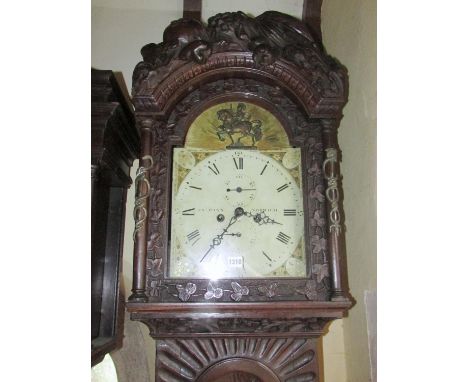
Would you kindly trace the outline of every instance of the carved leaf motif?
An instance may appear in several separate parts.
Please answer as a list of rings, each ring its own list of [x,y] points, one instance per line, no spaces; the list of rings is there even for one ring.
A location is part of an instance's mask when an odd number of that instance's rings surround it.
[[[161,267],[162,260],[161,258],[160,258],[153,259],[147,259],[147,270],[149,271],[149,275],[153,277],[156,277],[161,274],[160,265]]]
[[[316,273],[317,281],[318,282],[320,283],[324,278],[329,276],[329,271],[328,264],[314,264],[312,268],[312,271],[315,275]]]
[[[319,165],[316,162],[312,164],[312,166],[307,169],[308,174],[311,175],[316,176],[321,174],[321,169]]]
[[[209,282],[207,287],[207,291],[204,296],[205,299],[208,300],[214,297],[215,298],[219,299],[220,298],[223,296],[223,290],[220,288],[216,288]]]
[[[159,223],[163,215],[164,210],[160,210],[158,211],[154,210],[152,215],[151,218],[152,222],[155,223]]]
[[[154,250],[162,247],[161,234],[159,233],[153,233],[152,235],[151,233],[150,239],[147,246],[148,248],[148,250]]]
[[[273,283],[268,286],[262,286],[258,287],[258,289],[261,293],[265,294],[268,298],[271,298],[275,296],[276,295],[276,291],[278,287],[278,285],[277,283]]]
[[[179,293],[179,299],[185,302],[189,300],[191,295],[196,292],[196,284],[192,283],[187,283],[185,287],[180,284],[176,285],[176,287]]]
[[[313,245],[312,252],[316,254],[321,252],[322,250],[326,250],[326,245],[327,243],[325,238],[321,238],[317,235],[314,235],[311,237],[312,247]]]
[[[318,296],[316,288],[317,286],[316,281],[311,279],[306,282],[304,289],[297,290],[297,292],[303,294],[310,300],[315,300],[319,297]]]
[[[315,210],[313,218],[311,219],[311,223],[312,227],[317,227],[315,226],[322,227],[325,225],[325,219],[320,216],[319,210]]]
[[[233,292],[235,292],[231,294],[231,298],[236,301],[240,301],[242,298],[242,296],[247,295],[249,294],[249,290],[247,286],[241,286],[239,283],[235,282],[231,282],[231,287],[233,288]]]
[[[325,198],[325,197],[323,193],[323,186],[321,185],[317,185],[314,190],[313,189],[310,193],[310,197],[314,199],[316,199],[320,202],[324,202]]]
[[[150,283],[150,288],[149,295],[153,297],[158,295],[158,289],[160,285],[160,284],[158,280],[152,280]]]

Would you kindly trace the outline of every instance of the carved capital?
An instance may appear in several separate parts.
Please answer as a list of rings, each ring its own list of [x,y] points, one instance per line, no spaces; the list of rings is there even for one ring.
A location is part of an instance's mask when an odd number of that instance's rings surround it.
[[[331,118],[323,118],[322,120],[321,118],[321,123],[323,130],[324,134],[336,134],[339,126],[340,121],[339,119]]]
[[[141,116],[137,115],[136,119],[138,128],[141,130],[147,129],[145,130],[151,130],[153,127],[154,123],[155,123],[153,118],[150,118],[146,116]]]

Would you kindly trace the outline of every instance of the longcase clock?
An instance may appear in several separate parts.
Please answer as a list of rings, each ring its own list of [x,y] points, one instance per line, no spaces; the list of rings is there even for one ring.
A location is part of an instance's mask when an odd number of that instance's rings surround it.
[[[253,19],[240,12],[219,14],[209,19],[206,26],[196,20],[182,19],[173,22],[166,28],[162,44],[147,44],[141,49],[143,60],[134,69],[132,93],[141,140],[140,162],[136,180],[133,287],[127,306],[132,318],[146,323],[156,343],[156,381],[318,381],[320,377],[316,345],[327,323],[342,316],[352,304],[342,282],[342,225],[337,130],[347,98],[347,76],[345,68],[325,53],[304,24],[285,14],[269,11]]]

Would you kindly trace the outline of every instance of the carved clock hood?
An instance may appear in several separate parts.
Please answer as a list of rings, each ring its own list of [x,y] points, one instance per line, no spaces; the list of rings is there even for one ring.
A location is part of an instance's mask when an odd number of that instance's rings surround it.
[[[140,51],[144,59],[135,66],[132,93],[138,127],[141,133],[141,156],[136,182],[133,289],[127,306],[132,318],[144,322],[156,340],[157,356],[157,381],[306,381],[319,379],[316,355],[316,343],[328,321],[342,317],[351,306],[342,271],[343,244],[337,130],[348,95],[347,70],[326,53],[320,42],[314,40],[306,25],[292,17],[278,12],[268,11],[253,19],[241,12],[219,14],[209,19],[206,26],[197,20],[181,19],[173,22],[165,29],[162,43],[145,45]],[[201,112],[224,102],[244,102],[264,108],[280,120],[292,148],[300,148],[302,155],[302,178],[304,206],[304,243],[307,256],[306,277],[225,279],[193,278],[170,278],[168,270],[168,255],[171,242],[171,179],[173,147],[183,147],[191,124]]]
[[[274,11],[268,11],[255,18],[250,18],[242,12],[219,14],[209,19],[206,28],[200,21],[182,19],[174,21],[166,28],[162,43],[145,45],[141,50],[143,61],[138,64],[134,70],[132,91],[136,109],[166,115],[173,105],[198,84],[224,77],[228,71],[231,77],[239,75],[245,78],[253,78],[279,86],[297,101],[311,117],[337,117],[346,103],[348,86],[346,69],[334,59],[325,53],[321,43],[315,42],[306,25],[293,17]]]

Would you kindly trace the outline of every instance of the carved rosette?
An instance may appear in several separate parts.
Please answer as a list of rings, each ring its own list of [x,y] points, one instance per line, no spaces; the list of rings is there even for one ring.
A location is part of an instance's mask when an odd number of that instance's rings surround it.
[[[258,338],[215,338],[210,339],[169,339],[157,341],[156,368],[158,372],[157,381],[163,382],[213,381],[215,374],[214,368],[222,369],[229,361],[234,367],[239,379],[231,379],[234,381],[254,381],[269,382],[273,381],[290,382],[314,381],[318,373],[316,354],[316,343],[314,339]],[[220,377],[229,378],[233,372],[223,371],[217,373]],[[225,381],[230,379],[218,379]]]

